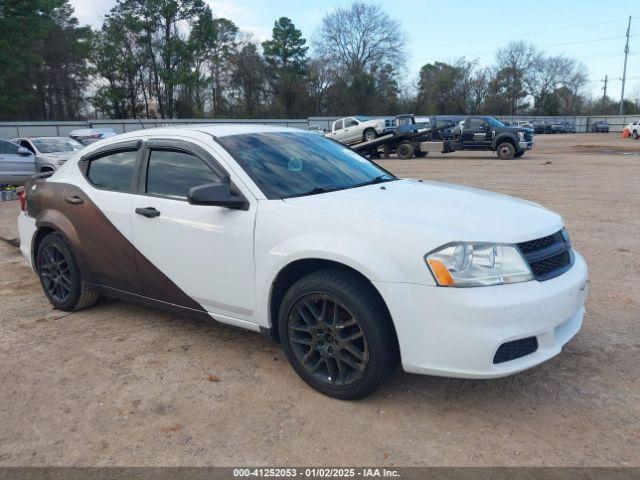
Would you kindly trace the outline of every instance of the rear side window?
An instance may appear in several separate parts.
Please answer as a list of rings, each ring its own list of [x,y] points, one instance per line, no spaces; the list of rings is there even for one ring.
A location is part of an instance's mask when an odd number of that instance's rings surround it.
[[[127,192],[131,192],[132,181],[136,165],[137,150],[130,151],[122,151],[115,153],[109,154],[89,160],[86,175],[90,182],[98,188],[117,191]]]
[[[193,187],[211,183],[221,183],[221,179],[206,163],[199,158],[186,152],[170,150],[152,150],[150,154],[147,172],[146,193],[161,196],[178,199],[186,199],[188,191]]]

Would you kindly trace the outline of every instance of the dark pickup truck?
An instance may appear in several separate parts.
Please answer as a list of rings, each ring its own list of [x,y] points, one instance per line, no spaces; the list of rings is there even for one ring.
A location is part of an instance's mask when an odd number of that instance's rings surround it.
[[[533,129],[521,127],[507,126],[490,116],[471,116],[460,121],[454,129],[451,144],[452,150],[483,150],[495,151],[499,159],[509,159],[521,157],[525,152],[533,147]]]

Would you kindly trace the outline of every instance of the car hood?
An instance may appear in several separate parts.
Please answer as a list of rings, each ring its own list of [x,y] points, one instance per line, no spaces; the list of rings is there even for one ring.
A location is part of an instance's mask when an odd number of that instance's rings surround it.
[[[420,230],[441,244],[451,241],[478,241],[516,243],[546,236],[561,229],[563,222],[559,215],[531,202],[504,195],[469,187],[439,182],[404,179],[396,181],[315,195],[286,199],[285,203],[350,217],[355,228],[361,229],[362,235],[376,234],[375,228],[379,228],[386,235],[392,230],[404,235],[407,230]]]

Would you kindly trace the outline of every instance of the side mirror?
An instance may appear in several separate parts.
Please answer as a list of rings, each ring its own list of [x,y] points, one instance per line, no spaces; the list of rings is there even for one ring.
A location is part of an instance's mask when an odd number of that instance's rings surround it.
[[[188,193],[187,198],[190,204],[195,205],[219,206],[231,209],[248,210],[249,205],[248,201],[243,197],[235,194],[231,192],[231,188],[229,183],[211,183],[191,188]]]
[[[30,156],[33,154],[28,148],[20,146],[18,149],[18,154],[22,156]]]

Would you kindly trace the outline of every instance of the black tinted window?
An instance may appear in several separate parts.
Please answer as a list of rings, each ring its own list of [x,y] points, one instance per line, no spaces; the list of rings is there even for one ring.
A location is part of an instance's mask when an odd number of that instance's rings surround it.
[[[118,191],[131,191],[131,184],[135,166],[137,151],[124,151],[103,156],[89,161],[87,173],[87,177],[96,187],[101,188]]]
[[[146,191],[150,194],[159,195],[182,199],[186,198],[190,188],[210,183],[218,183],[222,180],[200,159],[193,155],[183,152],[164,150],[153,150],[150,154],[148,167]]]
[[[4,141],[0,141],[0,154],[17,154],[18,152],[18,146],[12,143]]]

